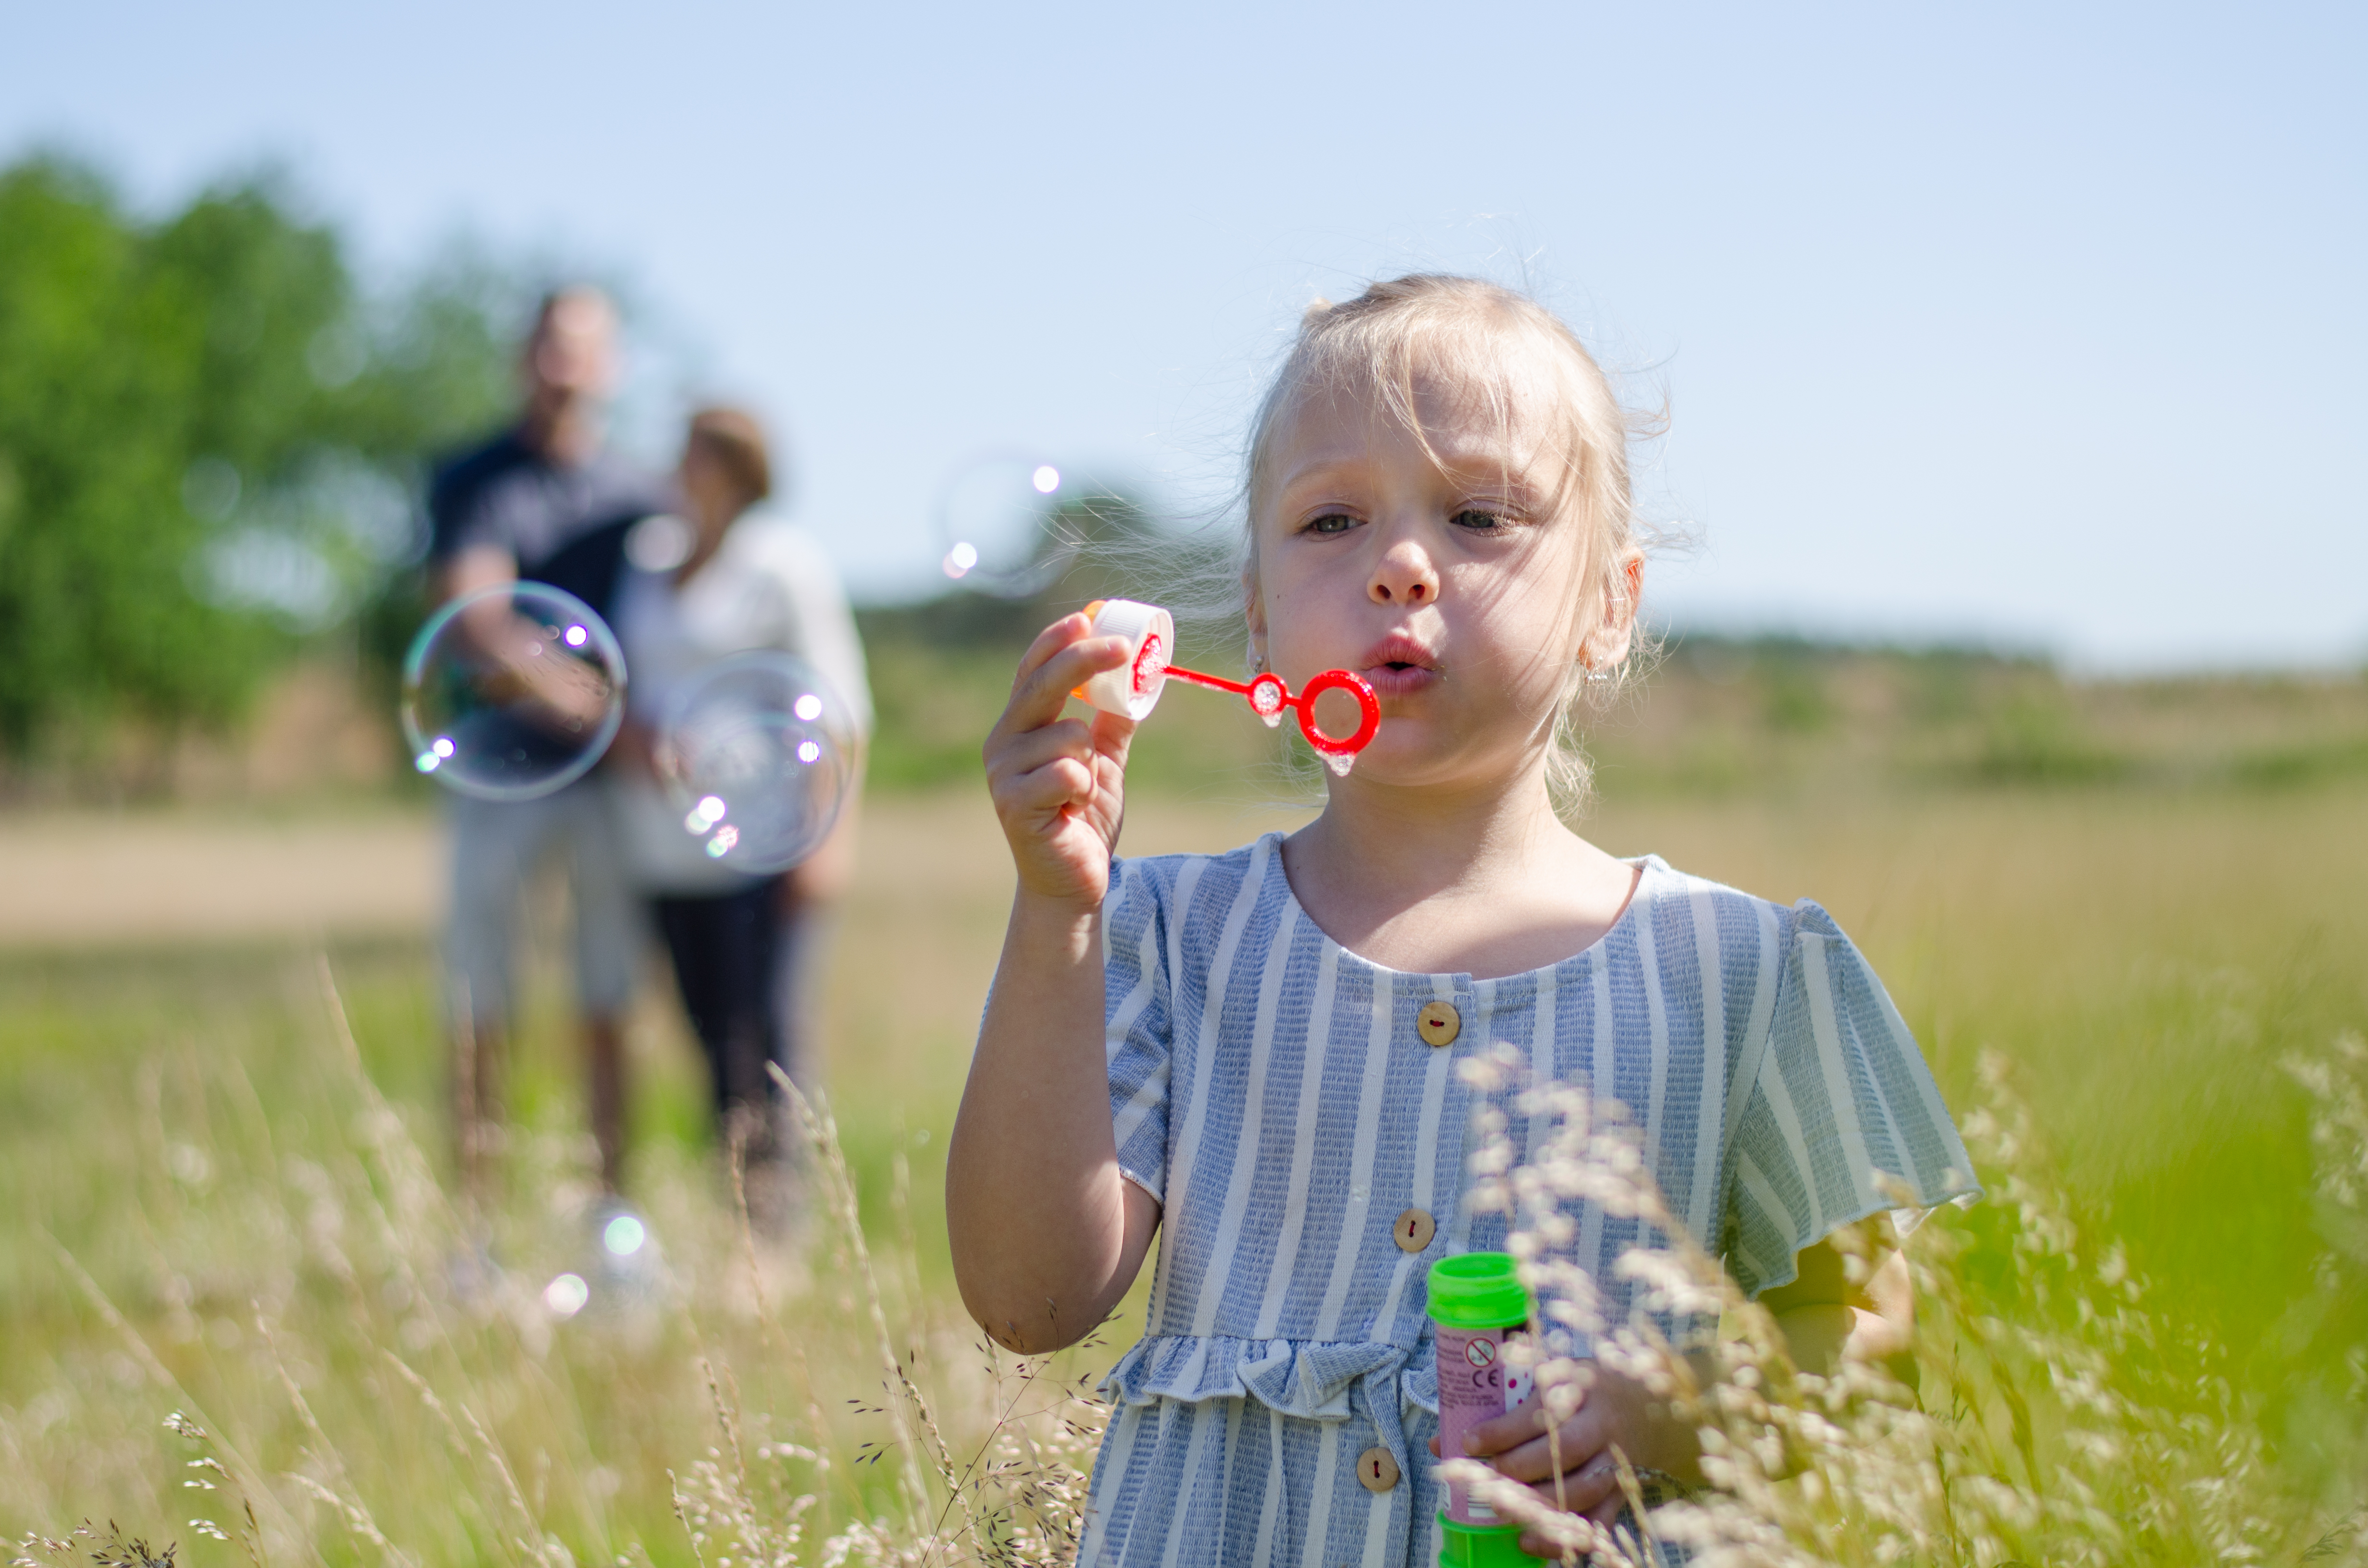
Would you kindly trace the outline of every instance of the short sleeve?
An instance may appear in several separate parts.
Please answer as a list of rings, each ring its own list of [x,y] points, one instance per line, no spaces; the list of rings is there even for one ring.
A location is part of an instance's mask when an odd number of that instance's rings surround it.
[[[1104,905],[1106,1051],[1109,1089],[1119,1162],[1123,1176],[1162,1200],[1167,1170],[1168,1092],[1173,1042],[1171,994],[1167,958],[1167,927],[1157,880],[1149,866],[1122,859],[1113,865],[1113,890]]]
[[[1804,901],[1797,909],[1770,1024],[1733,1139],[1726,1239],[1728,1269],[1750,1296],[1794,1279],[1796,1255],[1839,1229],[1874,1213],[1901,1208],[1927,1209],[1979,1196],[1970,1160],[1916,1041],[1871,967],[1822,908]]]

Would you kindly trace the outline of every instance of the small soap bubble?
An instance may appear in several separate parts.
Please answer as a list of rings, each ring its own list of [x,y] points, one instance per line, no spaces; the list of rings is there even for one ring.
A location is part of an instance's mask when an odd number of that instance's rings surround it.
[[[683,815],[683,825],[712,859],[753,874],[770,874],[794,865],[818,847],[835,825],[851,790],[857,732],[851,708],[807,662],[781,653],[751,653],[726,659],[688,681],[670,706],[656,753],[658,773]]]
[[[1345,778],[1349,774],[1356,762],[1356,754],[1349,752],[1319,751],[1318,755],[1335,776]]]
[[[601,1237],[603,1246],[612,1256],[628,1257],[639,1252],[647,1239],[647,1230],[643,1221],[632,1213],[620,1213],[609,1219],[602,1228]]]
[[[563,1320],[571,1318],[580,1312],[588,1301],[590,1293],[588,1284],[579,1276],[573,1273],[562,1273],[554,1278],[543,1290],[542,1298],[546,1309],[553,1316]]]
[[[461,597],[431,617],[414,640],[404,664],[400,713],[416,770],[459,792],[489,800],[522,801],[552,793],[586,773],[606,751],[622,722],[626,672],[621,649],[605,623],[575,597],[547,585],[521,581],[494,585]]]

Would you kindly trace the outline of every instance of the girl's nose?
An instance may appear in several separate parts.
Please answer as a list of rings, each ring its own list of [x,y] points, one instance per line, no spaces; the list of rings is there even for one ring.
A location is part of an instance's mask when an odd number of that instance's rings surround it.
[[[1436,603],[1440,589],[1439,576],[1426,551],[1409,540],[1393,545],[1381,558],[1369,580],[1368,596],[1374,603],[1411,605]]]

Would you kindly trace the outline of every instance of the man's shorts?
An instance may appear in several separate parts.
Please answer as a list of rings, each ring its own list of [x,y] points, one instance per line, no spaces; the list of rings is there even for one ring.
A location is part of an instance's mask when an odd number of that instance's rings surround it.
[[[621,1014],[631,999],[642,943],[639,905],[625,883],[605,790],[588,778],[543,798],[524,801],[494,801],[450,796],[451,897],[444,958],[450,1006],[456,1019],[464,1009],[477,1020],[495,1025],[508,1018],[513,999],[514,944],[521,890],[544,857],[558,852],[566,865],[574,919],[575,983],[579,1006],[588,1017]]]

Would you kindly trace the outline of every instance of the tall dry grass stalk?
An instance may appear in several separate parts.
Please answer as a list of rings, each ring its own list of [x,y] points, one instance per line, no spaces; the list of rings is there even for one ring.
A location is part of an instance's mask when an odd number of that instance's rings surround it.
[[[1077,1357],[1008,1360],[943,1301],[924,1294],[909,1222],[893,1264],[876,1265],[828,1105],[795,1101],[816,1173],[818,1233],[807,1256],[758,1239],[736,1182],[722,1192],[703,1165],[655,1162],[643,1186],[653,1242],[632,1268],[616,1266],[593,1243],[598,1209],[582,1153],[562,1139],[511,1135],[512,1198],[477,1213],[447,1196],[419,1133],[371,1083],[324,965],[324,1047],[308,1081],[274,1084],[272,1117],[232,1057],[178,1059],[152,1096],[138,1242],[145,1265],[110,1288],[62,1245],[53,1261],[79,1295],[117,1372],[95,1381],[63,1360],[55,1391],[22,1410],[0,1406],[0,1510],[25,1562],[68,1561],[174,1539],[181,1562],[516,1563],[894,1564],[1056,1562],[1073,1555],[1099,1414]],[[56,1529],[83,1511],[137,1522],[140,1536]],[[587,1282],[580,1312],[545,1289],[564,1270]]]
[[[1100,1353],[1011,1361],[922,1282],[899,1166],[889,1200],[895,1249],[876,1261],[829,1105],[791,1097],[809,1145],[819,1235],[803,1258],[761,1241],[732,1184],[688,1163],[646,1173],[654,1256],[637,1271],[594,1267],[586,1162],[555,1139],[513,1138],[517,1197],[474,1218],[450,1200],[413,1126],[370,1084],[324,966],[325,1050],[312,1078],[275,1085],[272,1118],[232,1054],[178,1058],[147,1092],[135,1269],[108,1271],[58,1247],[54,1262],[114,1350],[57,1364],[53,1392],[0,1414],[0,1511],[25,1562],[440,1563],[795,1565],[1067,1562],[1075,1558],[1102,1412],[1088,1392]],[[2293,1496],[2221,1370],[2224,1352],[2183,1331],[2107,1241],[2086,1237],[2048,1184],[2029,1117],[1997,1061],[1966,1131],[1991,1196],[1972,1213],[1938,1215],[1904,1239],[1918,1291],[1918,1392],[1867,1364],[1819,1378],[1793,1367],[1776,1324],[1671,1222],[1628,1123],[1578,1089],[1518,1081],[1518,1063],[1486,1058],[1466,1068],[1491,1096],[1479,1127],[1476,1200],[1507,1209],[1544,1323],[1534,1371],[1546,1399],[1571,1408],[1600,1365],[1642,1379],[1702,1431],[1708,1486],[1664,1502],[1630,1475],[1631,1514],[1601,1533],[1463,1460],[1463,1477],[1499,1507],[1600,1562],[1756,1564],[2356,1563],[2367,1560],[2342,1498]],[[2319,1312],[2337,1322],[2368,1299],[2368,1047],[2351,1038],[2288,1069],[2313,1095],[2328,1252]],[[1562,1261],[1582,1206],[1637,1216],[1656,1238],[1601,1282]],[[584,1270],[590,1304],[563,1317],[543,1292],[561,1268]],[[1511,1159],[1511,1116],[1551,1129],[1525,1165]],[[51,1535],[82,1514],[126,1520],[136,1534],[93,1527]],[[2368,1396],[2368,1366],[2348,1368],[2355,1411]]]

